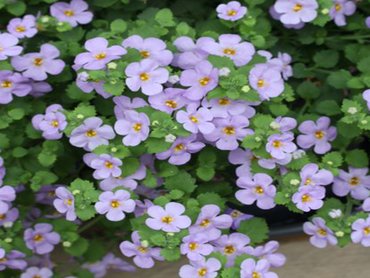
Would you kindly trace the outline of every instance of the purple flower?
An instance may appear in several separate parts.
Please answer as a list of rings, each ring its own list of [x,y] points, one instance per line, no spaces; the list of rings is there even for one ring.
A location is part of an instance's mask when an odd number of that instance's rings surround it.
[[[215,247],[215,251],[216,251],[220,252],[227,257],[227,260],[226,267],[231,267],[234,263],[235,258],[240,255],[245,254],[247,249],[246,250],[248,243],[249,245],[250,241],[249,237],[243,234],[239,233],[233,233],[229,235],[222,235],[218,240],[214,241]]]
[[[141,180],[145,178],[146,174],[146,169],[142,164],[137,171],[133,174],[129,176],[123,177],[122,176],[116,177],[110,177],[101,181],[99,185],[102,190],[107,191],[111,191],[116,188],[121,186],[122,187],[132,190],[132,191],[136,189],[138,184],[136,180]]]
[[[215,142],[218,149],[223,150],[233,150],[237,149],[239,145],[237,140],[243,140],[247,134],[253,134],[252,130],[245,128],[249,126],[249,120],[243,116],[239,115],[223,119],[218,119],[214,120],[214,125],[215,123],[216,128],[213,132],[209,134],[205,134],[205,137],[208,141]]]
[[[241,5],[238,1],[231,1],[226,4],[222,4],[218,5],[216,9],[217,13],[217,16],[222,19],[229,21],[236,21],[242,18],[246,15],[247,11],[246,7]]]
[[[370,16],[365,19],[365,24],[367,28],[370,28]]]
[[[113,97],[113,102],[115,103],[114,112],[117,119],[125,118],[124,117],[124,112],[127,110],[135,110],[133,109],[144,107],[148,105],[144,99],[138,97],[131,99],[129,97],[123,96]]]
[[[183,124],[184,129],[189,131],[195,134],[199,132],[204,134],[208,134],[214,131],[215,127],[213,123],[212,124],[213,117],[212,113],[206,108],[202,107],[197,109],[193,106],[189,106],[187,111],[178,111],[176,114],[176,119],[179,123]]]
[[[162,111],[167,113],[170,114],[174,111],[178,110],[185,106],[185,104],[189,102],[187,101],[189,100],[185,99],[183,95],[185,91],[183,89],[173,88],[166,88],[164,91],[158,94],[151,96],[149,96],[148,100],[150,104],[154,109]]]
[[[148,199],[144,199],[143,201],[137,200],[136,201],[136,205],[134,213],[135,217],[138,217],[143,215],[147,213],[147,209],[152,206],[155,205]]]
[[[14,222],[18,219],[19,215],[19,210],[16,208],[8,208],[10,209],[6,211],[8,212],[2,213],[0,211],[0,226],[7,227],[12,226]]]
[[[68,22],[72,27],[76,27],[79,24],[86,24],[92,21],[93,13],[87,11],[89,5],[85,1],[79,0],[72,0],[69,4],[64,2],[57,2],[50,6],[50,14],[54,17],[61,22]]]
[[[242,203],[245,204],[250,205],[256,201],[257,201],[257,206],[262,209],[270,209],[275,207],[274,198],[276,194],[276,186],[272,185],[273,179],[266,174],[258,173],[252,177],[244,176],[237,180],[237,185],[243,190],[239,190],[235,193],[235,197]]]
[[[8,202],[10,202],[14,201],[16,197],[16,193],[13,187],[9,186],[4,186],[0,187],[0,213],[4,214],[5,213],[9,210],[10,207]]]
[[[185,215],[181,215],[185,212],[185,208],[182,204],[171,202],[167,204],[166,203],[165,208],[158,206],[153,206],[149,207],[147,212],[149,216],[145,223],[149,227],[155,230],[161,230],[167,232],[178,232],[182,229],[188,228],[191,224],[191,219]]]
[[[290,132],[286,132],[282,134],[274,134],[268,137],[268,141],[266,145],[266,151],[270,153],[272,157],[278,159],[282,160],[288,158],[286,157],[291,157],[291,155],[297,148],[297,146],[292,142],[294,139],[294,134]]]
[[[274,6],[276,12],[281,14],[280,21],[285,24],[298,24],[302,22],[309,22],[315,19],[317,15],[318,3],[314,0],[277,0]]]
[[[105,81],[86,81],[89,79],[89,75],[85,72],[82,72],[77,74],[76,84],[78,88],[79,88],[85,93],[90,93],[95,90],[97,94],[101,95],[102,97],[106,99],[110,97],[112,97],[112,95],[106,92],[104,88]]]
[[[4,249],[0,248],[0,271],[2,271],[7,268],[21,270],[27,267],[27,262],[23,259],[25,258],[25,254],[16,250],[13,250],[7,253],[6,254]]]
[[[120,167],[122,166],[122,162],[121,160],[110,155],[106,154],[97,155],[92,153],[89,153],[84,155],[83,159],[86,165],[87,165],[95,170],[93,174],[93,177],[98,180],[103,179],[105,179],[111,177],[117,177],[121,176],[122,172]]]
[[[77,217],[75,211],[74,201],[74,197],[72,193],[67,189],[64,187],[58,187],[55,191],[56,198],[53,203],[54,206],[59,213],[60,213],[66,214],[66,219],[70,221],[74,221]]]
[[[231,116],[242,115],[243,115],[248,118],[252,118],[255,114],[255,112],[254,108],[250,107],[245,101],[236,100],[232,100],[227,98],[222,98],[218,99],[210,99],[209,101],[205,99],[202,101],[202,105],[209,108],[215,118],[217,117],[222,118],[227,118]]]
[[[276,57],[268,61],[268,64],[272,65],[274,67],[281,72],[282,76],[284,80],[288,80],[290,78],[289,77],[293,76],[293,71],[292,66],[290,66],[291,60],[292,62],[292,58],[289,54],[285,53],[280,53],[279,51],[277,59]]]
[[[155,61],[157,63],[162,66],[166,66],[170,64],[173,58],[172,52],[166,49],[166,44],[161,40],[157,38],[152,37],[143,39],[143,38],[137,35],[134,35],[129,37],[122,42],[122,46],[126,48],[133,48],[138,50],[142,58]]]
[[[366,218],[368,219],[359,219],[355,221],[352,225],[352,229],[351,238],[354,243],[360,243],[364,246],[366,247],[370,247],[370,217]]]
[[[246,176],[250,176],[251,174],[251,164],[253,159],[255,158],[254,155],[249,149],[245,150],[239,148],[230,152],[228,158],[230,163],[236,165],[242,165],[236,168],[236,175],[239,177]]]
[[[279,96],[284,90],[284,82],[279,71],[274,67],[268,64],[256,64],[252,69],[249,74],[249,82],[252,88],[256,90],[259,94],[262,100],[268,99],[270,98]]]
[[[311,210],[316,210],[322,207],[324,202],[322,200],[325,196],[325,189],[322,187],[312,187],[302,186],[297,190],[299,191],[292,195],[292,201],[296,204],[297,208],[305,212],[307,212]]]
[[[197,64],[194,69],[189,69],[182,72],[180,78],[180,83],[182,86],[189,87],[184,94],[184,97],[194,101],[202,99],[208,92],[212,90],[217,86],[218,82],[218,72],[217,68],[213,68],[212,64],[207,61],[202,61]]]
[[[129,198],[131,197],[129,192],[125,190],[117,190],[115,193],[108,191],[101,193],[99,197],[99,202],[96,203],[95,206],[96,211],[100,214],[106,214],[106,218],[111,221],[119,221],[123,220],[126,216],[124,212],[129,213],[133,212],[135,208],[135,201]]]
[[[60,242],[60,235],[53,231],[53,226],[49,224],[45,223],[39,223],[34,226],[34,228],[29,228],[25,230],[24,235],[24,239],[27,247],[37,254],[43,255],[52,252],[54,248],[54,246]]]
[[[5,70],[0,72],[0,104],[6,104],[10,103],[13,99],[13,95],[20,97],[23,97],[30,93],[32,89],[32,87],[28,79],[24,77],[18,73],[14,73],[10,71]]]
[[[326,225],[325,220],[320,217],[314,217],[311,222],[307,222],[303,224],[303,229],[306,234],[311,235],[310,239],[310,243],[314,246],[318,248],[323,248],[327,246],[327,244],[333,245],[337,245],[337,240],[333,233],[331,229],[329,229]]]
[[[20,278],[36,278],[34,277],[41,278],[49,278],[53,276],[53,272],[48,268],[44,267],[42,268],[34,267],[30,267],[26,269],[26,271],[21,274]]]
[[[141,88],[142,93],[149,96],[159,94],[163,89],[162,83],[163,84],[168,81],[169,73],[167,69],[163,68],[159,68],[159,65],[155,61],[146,59],[139,62],[135,62],[128,65],[125,70],[125,73],[127,77],[126,84],[131,91],[137,92]]]
[[[60,111],[63,111],[63,107],[58,104],[54,104],[49,106],[46,110],[45,115],[39,114],[35,115],[32,119],[32,123],[33,127],[37,130],[42,131],[42,135],[45,139],[50,140],[57,140],[63,137],[63,130],[66,128],[67,124],[65,115]]]
[[[86,119],[85,119],[83,123],[72,131],[69,141],[74,146],[83,148],[87,151],[91,151],[97,147],[101,145],[106,145],[110,144],[108,140],[115,138],[115,134],[111,126],[107,125],[102,125],[103,121],[97,117],[91,117]]]
[[[241,212],[238,210],[229,208],[229,209],[226,210],[226,213],[230,215],[232,218],[232,222],[231,229],[235,230],[238,229],[241,223],[242,222],[249,219],[253,218],[253,216],[248,214],[245,214]]]
[[[215,240],[221,236],[221,230],[230,228],[232,223],[232,217],[226,214],[219,215],[221,210],[218,206],[211,204],[202,207],[198,217],[195,223],[189,229],[190,234],[195,234],[199,233],[202,234],[206,234],[210,240]]]
[[[112,253],[108,253],[101,259],[103,260],[93,263],[85,263],[82,267],[87,269],[91,272],[93,273],[95,278],[101,278],[106,277],[107,272],[110,271],[134,272],[136,269],[134,266],[123,260],[117,257]]]
[[[240,277],[247,278],[257,278],[261,277],[266,278],[278,278],[277,274],[273,272],[269,272],[270,265],[268,261],[265,259],[258,260],[257,262],[253,259],[247,259],[242,262],[241,266]]]
[[[232,60],[237,67],[243,66],[249,63],[255,53],[255,48],[251,43],[247,42],[241,42],[242,40],[239,35],[229,34],[223,34],[218,37],[219,42],[218,43],[213,40],[209,41],[202,46],[204,50],[208,52],[213,55],[228,57]]]
[[[147,245],[148,242],[142,242],[138,232],[134,231],[131,235],[132,242],[128,241],[123,241],[119,247],[123,255],[130,257],[134,257],[133,260],[136,265],[142,268],[151,268],[154,266],[154,262],[153,258],[160,261],[164,260],[160,254],[161,248],[152,248]]]
[[[213,258],[209,258],[208,260],[204,259],[197,261],[190,261],[190,265],[185,265],[180,268],[179,275],[182,278],[187,278],[191,277],[198,278],[215,278],[218,276],[218,272],[221,268],[221,264],[218,259]]]
[[[364,200],[369,196],[370,182],[370,176],[367,175],[368,171],[368,168],[355,168],[349,167],[349,173],[342,170],[339,171],[339,176],[334,178],[333,189],[334,194],[338,196],[345,196],[349,194],[355,199],[360,200]]]
[[[175,54],[172,64],[177,67],[184,69],[191,69],[195,67],[199,63],[205,60],[208,56],[208,52],[203,50],[202,47],[203,44],[213,39],[204,37],[198,39],[195,44],[191,37],[181,36],[176,39],[173,43],[180,52],[180,53]]]
[[[117,121],[114,126],[115,131],[120,135],[124,135],[122,142],[125,146],[137,146],[143,141],[148,138],[150,130],[149,125],[150,127],[150,120],[145,113],[139,113],[133,110],[128,110],[123,113],[123,118]]]
[[[31,84],[32,88],[31,92],[29,94],[35,98],[43,96],[47,93],[51,92],[53,88],[52,87],[51,85],[46,82],[36,82],[32,80],[29,80],[30,84]]]
[[[277,129],[282,132],[286,132],[296,128],[297,124],[297,122],[294,118],[288,117],[282,117],[278,116],[270,126],[274,128],[275,129]]]
[[[4,165],[4,161],[2,157],[0,155],[0,187],[3,183],[3,180],[5,176],[6,172],[6,169]]]
[[[274,6],[271,6],[269,10],[269,12],[272,18],[276,19],[274,20],[278,20],[282,21],[280,19],[283,14],[276,11]],[[304,22],[300,22],[297,24],[284,24],[284,27],[288,29],[297,29],[295,30],[302,29],[305,25],[305,23]],[[262,52],[261,50],[260,52]]]
[[[318,165],[313,163],[309,163],[304,166],[300,171],[301,183],[300,185],[303,186],[307,185],[310,186],[314,186],[327,185],[333,182],[334,178],[333,174],[329,171],[324,169],[320,170],[319,169]]]
[[[364,100],[366,101],[368,109],[370,110],[370,89],[368,89],[364,91],[362,95]],[[370,18],[369,16],[369,20],[370,22]]]
[[[55,191],[58,186],[59,185],[43,185],[37,193],[36,191],[35,197],[37,203],[47,205],[51,205],[52,207],[56,194],[55,196]]]
[[[207,256],[213,252],[213,247],[211,244],[207,244],[209,241],[209,237],[202,233],[197,233],[199,234],[191,234],[183,238],[180,247],[181,254],[186,255],[189,260],[193,261],[197,261],[202,260],[203,256]]]
[[[204,143],[198,142],[196,141],[197,139],[195,135],[191,135],[191,136],[183,138],[179,138],[175,140],[170,149],[164,152],[156,154],[156,158],[162,160],[168,159],[169,163],[176,165],[182,165],[188,162],[191,158],[191,154],[199,151],[206,146]]]
[[[23,72],[23,76],[30,78],[36,81],[42,81],[47,79],[47,74],[56,75],[60,74],[63,70],[65,66],[64,61],[60,59],[56,59],[60,56],[60,51],[54,46],[50,44],[42,44],[39,53],[35,52],[26,54],[22,56],[17,56],[12,58],[11,63],[14,68],[18,71]]]
[[[278,249],[280,244],[276,241],[269,241],[265,245],[254,247],[256,248],[250,247],[252,246],[247,247],[247,251],[246,252],[250,255],[256,257],[260,259],[266,259],[272,267],[280,267],[284,265],[286,261],[286,257],[283,254],[279,253],[275,253]]]
[[[332,7],[329,12],[330,17],[332,18],[337,26],[345,26],[346,24],[346,20],[345,16],[349,16],[354,14],[356,10],[356,5],[353,1],[345,0],[335,0],[332,2],[334,2]]]
[[[26,15],[22,18],[14,18],[10,20],[7,26],[7,31],[12,35],[16,37],[21,39],[26,37],[29,38],[35,36],[38,31],[36,27],[36,18],[32,15]]]
[[[22,52],[23,48],[23,47],[17,45],[19,41],[18,38],[10,34],[6,33],[2,33],[1,35],[0,33],[0,61],[2,60],[6,60],[8,57],[13,56],[17,56]]]
[[[297,143],[300,147],[304,149],[308,149],[314,146],[314,152],[318,154],[323,154],[329,151],[331,148],[330,142],[336,138],[337,132],[336,128],[330,125],[330,118],[326,117],[320,117],[316,122],[310,121],[312,120],[305,121],[301,123],[298,129],[304,135],[299,135],[297,138]]]
[[[85,48],[88,52],[81,53],[77,55],[74,61],[75,65],[72,67],[76,70],[83,68],[89,70],[97,70],[104,69],[107,63],[111,62],[112,60],[116,60],[120,58],[128,52],[122,47],[117,45],[109,47],[107,39],[100,37],[91,39],[87,40],[84,45]]]

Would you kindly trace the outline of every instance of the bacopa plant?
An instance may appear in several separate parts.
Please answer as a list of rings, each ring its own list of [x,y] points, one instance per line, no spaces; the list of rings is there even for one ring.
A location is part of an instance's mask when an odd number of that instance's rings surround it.
[[[99,0],[60,2],[53,0],[1,0],[0,28],[0,269],[5,277],[103,277],[112,270],[132,272],[139,268],[152,268],[157,261],[174,261],[186,256],[189,262],[179,269],[179,277],[273,278],[278,276],[270,269],[283,266],[286,260],[278,251],[278,241],[268,241],[268,224],[264,216],[280,207],[307,217],[303,229],[313,246],[359,244],[370,248],[370,175],[368,171],[368,151],[370,124],[370,49],[368,45],[370,38],[370,2],[349,0],[250,0],[225,2],[205,0]]]

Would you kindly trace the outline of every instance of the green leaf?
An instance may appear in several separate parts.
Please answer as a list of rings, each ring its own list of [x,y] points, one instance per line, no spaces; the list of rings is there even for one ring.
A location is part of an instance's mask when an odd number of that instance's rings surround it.
[[[184,171],[180,171],[177,175],[169,177],[165,179],[164,184],[165,188],[169,190],[173,190],[175,189],[188,193],[190,193],[194,191],[196,187],[195,183],[195,179],[188,173]]]
[[[202,167],[197,168],[196,173],[199,178],[205,181],[209,181],[213,178],[215,174],[215,170],[214,168],[210,168],[206,166]]]
[[[165,142],[166,141],[162,138],[149,138],[145,141],[145,145],[147,148],[148,153],[158,153],[163,152],[167,150],[171,147],[171,143]]]
[[[343,162],[343,158],[340,152],[329,152],[331,153],[327,153],[322,159],[323,164],[330,168],[332,167],[337,168],[341,166]]]
[[[341,70],[330,73],[330,74],[327,79],[328,84],[337,89],[343,89],[347,87],[347,83],[352,77],[352,76],[349,71],[348,71],[341,69]]]
[[[337,51],[333,50],[323,50],[316,53],[313,58],[317,66],[323,68],[331,68],[335,66],[338,62],[339,58],[339,54]]]
[[[345,159],[347,163],[351,166],[356,168],[360,168],[367,167],[369,163],[368,157],[367,153],[364,150],[356,149],[355,150],[349,151],[346,152],[346,157]]]
[[[125,87],[125,83],[121,80],[111,80],[110,82],[106,82],[104,85],[104,90],[108,93],[114,96],[118,96],[122,95],[123,92]]]
[[[276,116],[283,116],[287,114],[290,110],[285,104],[278,104],[272,103],[268,105],[270,112]]]
[[[8,4],[6,6],[7,11],[12,14],[16,16],[19,16],[24,14],[26,10],[27,7],[25,3],[18,1],[14,2],[11,2]]]
[[[198,200],[201,207],[208,204],[213,204],[218,206],[222,211],[225,207],[226,200],[219,195],[215,193],[204,193],[199,195],[198,194],[197,200]]]
[[[31,180],[31,189],[35,191],[37,191],[40,189],[41,185],[49,184],[53,184],[54,183],[58,180],[58,175],[57,177],[54,173],[46,171],[39,171],[35,173]]]
[[[25,111],[21,108],[14,108],[16,109],[12,109],[8,111],[8,115],[13,119],[15,120],[19,120],[23,118],[25,115]]]
[[[122,175],[125,176],[129,176],[133,174],[139,169],[140,165],[141,165],[139,160],[137,158],[131,157],[127,157],[129,158],[124,158],[122,162]]]
[[[320,91],[318,87],[310,81],[303,81],[297,88],[297,92],[302,98],[307,100],[310,99],[314,99],[320,96]]]
[[[176,24],[173,19],[173,15],[171,10],[166,8],[164,9],[159,10],[155,16],[155,20],[163,27],[171,27],[176,25]]]
[[[357,67],[361,72],[368,73],[370,72],[370,66],[369,68],[370,61],[370,57],[367,57],[363,59],[357,64]]]
[[[319,101],[316,106],[316,111],[322,114],[330,116],[337,115],[341,113],[341,109],[337,102],[333,100],[322,100],[324,101]]]
[[[20,158],[26,156],[28,154],[28,150],[22,147],[17,147],[13,149],[12,152],[13,157],[18,158]]]
[[[117,19],[112,22],[111,21],[110,27],[113,32],[118,33],[123,33],[125,32],[127,28],[127,24],[124,20],[120,19]]]
[[[73,243],[71,247],[65,248],[64,248],[66,252],[73,256],[77,256],[75,257],[82,256],[88,249],[89,245],[89,241],[84,238],[80,237],[79,239],[74,242]]]
[[[249,220],[242,222],[239,228],[238,227],[238,232],[240,232],[246,235],[251,239],[251,243],[253,244],[257,244],[262,242],[268,238],[268,227],[265,219],[256,217]]]

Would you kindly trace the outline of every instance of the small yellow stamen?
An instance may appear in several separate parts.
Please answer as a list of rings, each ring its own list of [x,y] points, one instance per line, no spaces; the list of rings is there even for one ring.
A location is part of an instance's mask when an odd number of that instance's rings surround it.
[[[207,272],[207,269],[205,268],[200,268],[198,271],[198,275],[202,277],[206,276]]]
[[[149,78],[149,74],[145,73],[141,73],[140,76],[140,80],[145,81],[149,80],[150,76]]]
[[[4,220],[6,216],[5,214],[0,214],[0,220]]]
[[[241,216],[241,212],[240,212],[237,210],[233,210],[231,214],[230,214],[232,218],[236,218],[240,216]]]
[[[141,54],[142,58],[148,58],[150,56],[150,52],[145,50],[141,51],[140,52],[140,56]]]
[[[316,232],[320,235],[325,236],[327,235],[327,231],[321,228]]]
[[[177,108],[177,102],[173,100],[167,100],[165,103],[165,105],[173,109]]]
[[[252,274],[252,278],[261,278],[261,277],[260,273],[256,272],[253,272]]]
[[[274,140],[276,141],[273,141],[272,146],[275,148],[280,148],[282,146],[282,142],[278,140]]]
[[[66,17],[71,17],[75,15],[73,14],[75,14],[73,10],[65,10],[64,13],[64,15],[68,16]]]
[[[301,198],[302,202],[306,203],[307,202],[311,201],[311,199],[310,195],[306,194],[304,194]]]
[[[301,4],[297,4],[293,7],[293,11],[296,12],[300,12],[298,11],[302,10],[303,6]]]
[[[210,223],[211,223],[209,219],[205,219],[201,221],[200,226],[203,227],[208,227]]]
[[[104,164],[106,168],[111,169],[114,167],[113,163],[109,161],[106,161]]]
[[[192,243],[189,243],[188,248],[189,246],[189,249],[193,251],[197,249],[198,248],[198,244],[194,242],[190,242]]]
[[[201,79],[200,78],[199,82],[201,86],[205,86],[209,84],[207,83],[209,83],[211,79],[209,77],[205,77]]]
[[[227,15],[230,16],[235,16],[237,13],[237,11],[232,9],[230,10],[228,10]]]
[[[316,131],[315,133],[315,137],[318,139],[322,139],[325,135],[326,134],[322,131]]]
[[[257,87],[260,88],[264,87],[265,81],[263,79],[259,79],[257,83]]]
[[[59,127],[59,122],[57,120],[53,120],[51,123],[51,127],[52,126],[56,128]]]
[[[4,263],[7,262],[7,258],[3,257],[5,258],[0,258],[0,263]]]
[[[106,58],[106,56],[107,56],[105,52],[100,52],[102,53],[99,53],[94,56],[97,60],[101,60]]]
[[[111,207],[114,208],[118,208],[120,206],[120,202],[116,200],[112,200],[114,201],[111,201]]]
[[[236,50],[231,48],[225,48],[223,51],[224,54],[228,55],[232,55],[232,56],[236,54]]]
[[[232,126],[225,126],[227,127],[223,128],[223,132],[227,135],[234,135],[235,133],[235,128]]]
[[[65,204],[69,206],[71,206],[73,204],[73,200],[71,199],[67,199],[66,201],[65,199]]]
[[[15,30],[16,32],[21,33],[25,32],[26,30],[27,29],[23,26],[22,25],[18,25]]]
[[[264,193],[264,189],[260,186],[258,186],[255,188],[255,192],[258,194],[263,194]]]
[[[141,253],[146,254],[148,252],[148,248],[141,246],[136,249]]]
[[[43,62],[43,59],[41,58],[35,58],[33,62],[34,65],[40,67],[38,66],[42,66]]]
[[[89,130],[84,134],[88,137],[95,137],[97,134],[98,133],[94,130]]]
[[[230,104],[231,103],[229,99],[225,98],[222,98],[218,100],[219,105],[225,106]]]
[[[43,240],[44,239],[42,235],[38,234],[36,234],[33,238],[34,241],[39,242]]]
[[[166,217],[162,217],[161,221],[164,223],[168,224],[172,223],[174,219],[170,216],[164,216]]]
[[[230,255],[234,253],[236,250],[234,246],[232,245],[227,245],[226,247],[225,245],[224,252],[226,255]]]
[[[190,122],[197,123],[198,123],[198,118],[195,117],[195,116],[191,116],[188,118],[192,121]]]
[[[341,9],[342,11],[342,5],[338,3],[336,4],[335,5],[335,9],[338,13]]]
[[[360,179],[357,177],[352,177],[349,182],[350,185],[352,186],[356,186],[360,184]]]
[[[10,88],[14,85],[13,84],[12,82],[8,80],[4,80],[1,84],[1,87],[4,88]]]
[[[304,183],[304,185],[310,185],[312,182],[313,181],[309,178],[308,177]]]
[[[137,132],[141,131],[142,127],[142,124],[140,123],[136,123],[133,125],[133,129]]]
[[[368,226],[369,227],[365,227],[363,230],[365,235],[369,235],[370,233],[370,227]]]
[[[185,148],[184,144],[179,143],[181,144],[176,145],[174,149],[175,152],[178,152],[184,150]]]

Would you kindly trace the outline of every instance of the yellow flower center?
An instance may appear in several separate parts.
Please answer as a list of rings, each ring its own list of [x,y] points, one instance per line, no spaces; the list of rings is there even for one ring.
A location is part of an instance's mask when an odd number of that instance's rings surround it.
[[[311,199],[310,195],[306,194],[304,194],[301,198],[302,202],[304,202],[305,203],[310,201]]]
[[[225,106],[230,104],[230,100],[226,98],[222,98],[218,100],[219,105]]]
[[[210,78],[209,77],[205,77],[201,79],[200,78],[199,82],[201,86],[205,86],[208,85],[209,81],[210,83]]]
[[[71,17],[75,15],[73,14],[75,14],[73,10],[65,10],[64,13],[64,15],[68,16],[66,17]]]
[[[57,120],[53,120],[51,123],[51,127],[52,126],[56,128],[59,127],[59,122]]]
[[[202,277],[206,276],[207,272],[207,269],[205,268],[200,268],[198,271],[198,275]]]
[[[179,152],[185,149],[185,148],[184,144],[179,143],[181,144],[176,145],[174,149],[175,152]]]
[[[304,181],[304,185],[310,185],[312,181],[310,178],[307,178],[305,182]]]
[[[4,220],[6,216],[5,214],[0,214],[0,220]]]
[[[335,5],[335,9],[337,12],[341,10],[342,10],[342,5],[338,3],[336,4]]]
[[[1,84],[1,87],[4,88],[11,88],[13,84],[12,82],[8,80],[4,80]]]
[[[255,192],[258,194],[263,194],[264,193],[264,189],[260,186],[258,186],[255,188]]]
[[[237,210],[233,210],[231,214],[230,214],[232,218],[236,218],[240,216],[242,214]]]
[[[228,10],[227,15],[230,16],[235,16],[237,13],[237,11],[232,9],[230,10]]]
[[[235,128],[232,126],[228,126],[224,128],[223,127],[223,132],[227,135],[234,135],[235,133]]]
[[[360,184],[360,179],[357,177],[352,177],[349,182],[350,185],[352,186],[356,186]]]
[[[234,253],[236,250],[234,246],[232,245],[227,245],[226,247],[225,245],[224,252],[226,255],[230,255]]]
[[[369,235],[370,233],[370,227],[368,226],[369,227],[365,227],[363,230],[365,235]]]
[[[148,58],[150,56],[150,52],[148,51],[142,50],[144,51],[140,51],[140,56],[141,54],[142,58]]]
[[[272,146],[275,148],[280,148],[282,146],[282,142],[278,140],[274,140],[276,141],[273,141]]]
[[[210,223],[211,223],[209,219],[205,219],[201,221],[200,226],[203,227],[208,227]]]
[[[198,248],[198,244],[194,242],[190,242],[192,243],[189,243],[188,248],[189,246],[189,249],[193,251],[197,249]]]
[[[114,167],[113,163],[109,161],[106,161],[104,164],[106,168],[111,169]]]
[[[72,199],[68,199],[64,201],[66,205],[71,206],[73,204],[73,200]]]
[[[44,239],[42,235],[40,234],[36,234],[33,238],[34,241],[39,242],[43,240]]]
[[[111,203],[111,207],[114,208],[118,208],[120,206],[120,202],[116,200],[112,200]]]
[[[0,263],[4,263],[7,262],[7,258],[3,257],[5,258],[0,258]]]
[[[34,65],[40,67],[38,66],[42,66],[43,62],[43,59],[41,58],[35,58],[33,62]]]
[[[148,248],[141,246],[136,249],[139,251],[139,252],[144,254],[148,252]]]
[[[37,274],[31,277],[34,278],[41,278],[43,277]]]
[[[100,52],[102,53],[99,53],[94,56],[97,60],[101,60],[105,58],[107,57],[105,56],[107,56],[105,52]]]
[[[298,11],[302,10],[303,6],[301,4],[297,4],[293,7],[293,11],[296,12],[300,12]]]
[[[165,105],[173,109],[177,108],[177,102],[173,100],[167,100],[165,103]]]
[[[161,220],[163,223],[168,224],[172,223],[174,219],[170,216],[164,216],[166,217],[162,217]]]
[[[257,83],[257,87],[260,88],[264,87],[265,81],[263,79],[259,79]]]
[[[194,116],[190,116],[189,119],[192,121],[190,122],[197,123],[198,123],[198,119]]]
[[[236,54],[236,50],[231,48],[225,48],[223,51],[224,54],[229,55],[235,55]]]
[[[98,133],[94,130],[89,130],[84,134],[88,137],[95,137],[97,134]]]
[[[20,25],[18,25],[15,30],[17,31],[15,32],[22,33],[26,31],[26,28],[24,26]]]
[[[137,132],[141,131],[142,127],[142,124],[140,123],[136,123],[133,125],[133,129]]]
[[[326,134],[322,131],[316,131],[315,133],[315,137],[318,139],[322,139],[325,135]]]
[[[141,73],[140,76],[140,80],[145,81],[149,80],[150,76],[149,78],[149,74],[145,73]]]
[[[252,278],[261,278],[261,277],[260,273],[256,272],[253,272],[252,274]]]
[[[320,235],[325,236],[327,235],[327,231],[321,228],[316,232]]]

